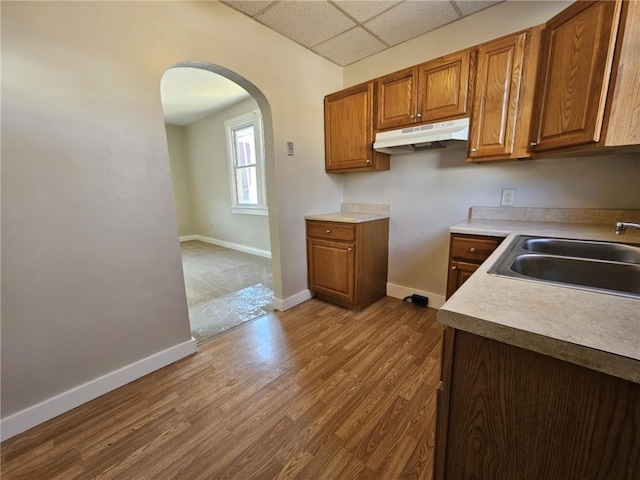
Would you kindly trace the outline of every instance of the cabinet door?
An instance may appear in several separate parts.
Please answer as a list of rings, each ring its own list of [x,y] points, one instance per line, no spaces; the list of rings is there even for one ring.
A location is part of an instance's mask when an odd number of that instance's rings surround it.
[[[400,127],[416,122],[416,111],[417,69],[411,68],[402,71],[387,75],[377,80],[378,92],[378,101],[376,129],[380,130],[395,127]]]
[[[465,50],[422,64],[418,69],[418,86],[417,113],[418,119],[421,123],[464,117],[469,112],[467,103],[470,74],[470,68],[471,50]]]
[[[476,82],[476,86],[469,144],[469,157],[473,159],[490,156],[511,156],[515,149],[516,124],[518,112],[527,33],[523,32],[520,34],[482,45],[478,48]],[[528,143],[528,135],[522,141]]]
[[[620,15],[621,1],[576,2],[548,22],[545,33],[537,98],[539,99],[532,150],[537,151],[598,142],[600,138]]]
[[[350,169],[371,170],[376,169],[389,170],[389,155],[375,153],[372,148],[374,137],[373,127],[374,83],[373,81],[355,86],[325,97],[325,166],[327,172],[336,171],[345,171]]]
[[[317,292],[350,302],[355,302],[355,249],[353,243],[319,240],[311,238],[308,242],[309,288]]]
[[[467,263],[468,262],[450,261],[450,268],[448,276],[447,291],[447,299],[451,296],[479,267],[479,264]]]

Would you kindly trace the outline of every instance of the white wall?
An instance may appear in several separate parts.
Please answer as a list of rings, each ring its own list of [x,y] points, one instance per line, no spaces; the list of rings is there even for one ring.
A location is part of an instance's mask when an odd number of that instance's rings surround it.
[[[191,340],[179,251],[178,232],[160,95],[160,80],[165,70],[179,61],[201,61],[221,65],[249,81],[264,94],[268,136],[267,171],[276,298],[285,299],[306,289],[304,214],[338,209],[342,199],[341,179],[323,174],[323,95],[341,88],[343,70],[218,2],[5,2],[2,6],[2,393],[2,436],[8,436],[8,425],[24,427],[37,409],[46,417],[89,398],[64,396],[98,379]],[[296,143],[296,157],[285,157],[285,141]],[[57,403],[49,412],[39,402]]]
[[[516,188],[515,206],[582,208],[640,208],[640,155],[634,154],[616,156],[501,162],[476,165],[466,163],[464,148],[395,156],[391,157],[391,170],[387,172],[344,175],[344,201],[358,203],[390,203],[389,283],[443,297],[446,289],[449,226],[467,218],[469,208],[474,205],[499,206],[502,188]],[[534,25],[544,22],[572,2],[531,2],[509,1],[481,12],[475,16],[447,26],[345,68],[345,85],[355,84]]]
[[[516,188],[515,206],[581,208],[640,208],[640,190],[636,187],[640,174],[640,157],[631,154],[606,157],[589,157],[570,159],[544,159],[475,165],[466,163],[464,148],[424,153],[392,156],[390,171],[345,177],[344,196],[345,202],[364,203],[388,203],[390,207],[390,245],[388,282],[443,297],[446,289],[449,226],[467,219],[470,206],[499,206],[502,188]]]
[[[225,121],[258,109],[255,99],[248,99],[222,111],[193,123],[186,128],[186,140],[188,145],[193,205],[194,233],[199,235],[264,251],[271,251],[269,233],[269,218],[265,216],[238,214],[231,213],[232,197],[226,140]]]
[[[179,235],[182,237],[192,235],[196,233],[193,220],[193,210],[191,194],[191,180],[189,155],[186,143],[186,128],[181,126],[165,124],[167,139],[168,151],[170,162],[173,189],[175,201]]]

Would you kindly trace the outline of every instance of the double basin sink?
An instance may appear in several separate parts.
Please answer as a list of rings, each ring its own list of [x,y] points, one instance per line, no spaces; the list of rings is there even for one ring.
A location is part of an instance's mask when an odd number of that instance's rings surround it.
[[[617,243],[576,240],[520,235],[515,237],[511,245],[487,272],[496,275],[576,288],[631,297],[640,298],[640,246]]]

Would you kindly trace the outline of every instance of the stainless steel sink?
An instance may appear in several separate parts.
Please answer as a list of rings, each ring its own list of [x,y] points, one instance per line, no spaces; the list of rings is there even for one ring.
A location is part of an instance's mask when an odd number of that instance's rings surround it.
[[[522,248],[529,251],[554,255],[588,259],[606,260],[610,261],[640,264],[640,247],[625,244],[602,242],[547,238],[531,238],[523,241]]]
[[[640,298],[640,247],[627,244],[526,236],[521,235],[516,237],[509,247],[487,272],[495,275],[613,294]]]
[[[555,283],[575,285],[640,295],[640,265],[636,264],[602,261],[585,260],[576,258],[529,254],[523,254],[516,257],[510,267],[512,271],[530,277]]]

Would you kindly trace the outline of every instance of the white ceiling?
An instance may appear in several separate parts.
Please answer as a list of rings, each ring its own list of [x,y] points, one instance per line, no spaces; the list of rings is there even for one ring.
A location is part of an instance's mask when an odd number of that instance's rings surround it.
[[[494,5],[505,0],[290,0],[272,1],[250,0],[220,0],[224,3],[319,55],[341,66],[345,66]]]
[[[166,71],[161,80],[161,96],[165,122],[172,125],[185,126],[213,114],[250,97],[249,93],[234,82],[218,74],[202,69],[187,67],[176,67]]]
[[[252,0],[220,0],[224,3],[321,56],[341,66],[345,66],[496,4],[505,0],[282,0],[274,1]],[[161,92],[165,123],[184,126],[213,114],[249,97],[248,93],[235,83],[216,73],[195,68],[179,67],[166,70],[161,82]]]

